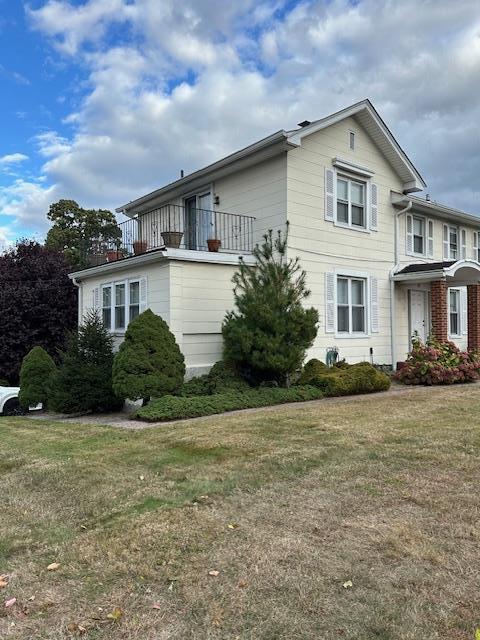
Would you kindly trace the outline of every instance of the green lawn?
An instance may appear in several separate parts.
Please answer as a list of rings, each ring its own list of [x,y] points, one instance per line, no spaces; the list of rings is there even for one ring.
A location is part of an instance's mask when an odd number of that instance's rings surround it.
[[[221,416],[136,431],[100,426],[51,423],[20,418],[0,418],[0,573],[9,576],[8,586],[0,589],[0,637],[34,640],[81,637],[104,639],[339,639],[472,639],[480,623],[480,464],[480,386],[474,385],[454,388],[412,390],[404,394],[319,402],[312,405]],[[46,569],[53,561],[61,564],[55,572]],[[15,597],[16,603],[6,609],[4,602]]]

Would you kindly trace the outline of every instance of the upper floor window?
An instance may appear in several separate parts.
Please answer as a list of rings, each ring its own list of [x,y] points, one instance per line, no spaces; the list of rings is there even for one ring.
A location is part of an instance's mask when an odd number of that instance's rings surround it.
[[[341,176],[337,177],[337,222],[345,225],[364,228],[366,227],[365,196],[365,183]]]
[[[444,224],[443,227],[443,258],[446,260],[457,260],[466,258],[466,244],[467,232],[465,228],[460,228],[454,225]]]
[[[428,219],[422,216],[414,214],[407,214],[406,221],[406,251],[407,255],[419,256],[433,258],[433,237],[434,225],[432,219]]]
[[[413,249],[414,253],[423,255],[425,252],[425,219],[421,217],[413,216]]]
[[[355,334],[366,332],[366,306],[365,302],[366,298],[366,280],[362,278],[354,278],[339,276],[337,279],[337,329],[338,333]]]
[[[132,320],[140,314],[140,280],[128,280],[124,281],[106,284],[102,286],[102,319],[106,328],[111,331],[123,331]]]

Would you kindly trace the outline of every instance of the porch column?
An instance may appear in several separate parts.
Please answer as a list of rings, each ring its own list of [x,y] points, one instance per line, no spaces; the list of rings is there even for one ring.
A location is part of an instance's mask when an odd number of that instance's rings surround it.
[[[473,350],[480,351],[480,284],[467,285],[467,298],[468,304],[467,308],[468,350]]]
[[[448,320],[447,297],[448,288],[445,280],[431,281],[431,312],[432,334],[441,342],[446,342],[448,339]]]

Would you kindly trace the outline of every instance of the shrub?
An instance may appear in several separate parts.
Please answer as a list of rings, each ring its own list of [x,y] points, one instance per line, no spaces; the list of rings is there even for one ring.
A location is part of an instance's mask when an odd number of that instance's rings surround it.
[[[412,349],[401,369],[395,374],[395,378],[405,384],[421,384],[426,385],[449,384],[479,380],[480,374],[480,358],[478,354],[473,352],[463,352],[452,342],[442,343],[432,337],[423,343],[418,339],[412,340]]]
[[[20,384],[19,401],[22,408],[26,409],[30,406],[42,403],[45,409],[48,403],[49,387],[53,376],[56,370],[56,366],[53,360],[47,352],[41,346],[34,346],[23,359],[20,371]]]
[[[158,397],[179,391],[182,385],[185,373],[184,358],[166,322],[161,318],[148,309],[137,317],[129,324],[125,334],[125,339],[115,357],[113,367],[113,386],[116,393],[119,397],[135,400],[142,399],[146,402],[150,397]]]
[[[118,408],[122,403],[114,393],[112,386],[113,340],[105,328],[100,318],[94,313],[89,313],[77,331],[70,333],[65,351],[61,352],[61,362],[56,372],[52,377],[52,382],[49,397],[49,407],[55,411],[66,413],[70,413],[94,411],[106,411]]]
[[[312,380],[329,369],[326,364],[316,358],[311,359],[305,364],[298,381],[298,384],[311,384]]]
[[[311,376],[309,380],[309,384],[316,386],[322,390],[326,396],[338,396],[351,395],[365,393],[371,393],[386,390],[390,387],[391,382],[389,376],[384,373],[379,371],[368,362],[362,362],[353,365],[343,364],[339,367],[323,368],[317,368],[316,374]]]
[[[232,365],[222,360],[216,362],[207,374],[193,378],[183,384],[180,394],[185,397],[194,396],[210,395],[222,392],[226,390],[235,390],[239,391],[251,389],[250,385],[243,379]]]
[[[303,303],[310,294],[305,285],[306,273],[301,270],[298,259],[287,259],[287,246],[288,232],[283,238],[281,233],[274,239],[271,231],[264,236],[264,243],[254,249],[255,265],[248,265],[241,261],[239,270],[233,277],[236,311],[228,312],[222,327],[224,342],[224,360],[233,363],[244,378],[255,385],[265,381],[275,381],[281,385],[288,385],[293,374],[300,369],[306,350],[312,344],[317,332],[318,313],[316,309],[303,307]]]
[[[168,395],[151,401],[147,406],[140,408],[135,415],[142,420],[154,422],[211,415],[240,409],[260,407],[290,402],[297,402],[318,399],[324,396],[320,389],[310,386],[295,386],[287,389],[283,388],[272,388],[252,389],[242,392],[232,390],[212,395],[202,396],[185,397]]]

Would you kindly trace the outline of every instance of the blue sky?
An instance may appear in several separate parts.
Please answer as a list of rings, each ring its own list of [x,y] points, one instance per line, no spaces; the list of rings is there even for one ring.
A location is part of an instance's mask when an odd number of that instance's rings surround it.
[[[178,177],[180,169],[193,170],[278,129],[292,127],[301,120],[318,118],[369,96],[426,179],[433,199],[480,214],[479,157],[480,18],[477,1],[417,0],[246,0],[229,3],[207,0],[38,0],[27,2],[0,0],[0,81],[1,85],[0,188],[0,244],[25,236],[43,237],[48,226],[45,215],[51,202],[63,197],[75,199],[85,206],[112,208]]]

